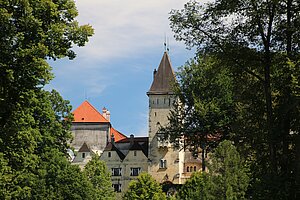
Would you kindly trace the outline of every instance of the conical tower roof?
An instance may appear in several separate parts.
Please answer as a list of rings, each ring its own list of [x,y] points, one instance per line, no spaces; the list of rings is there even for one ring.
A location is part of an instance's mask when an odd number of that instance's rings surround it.
[[[164,54],[162,58],[159,66],[157,72],[154,72],[154,79],[149,91],[148,90],[147,95],[152,94],[171,94],[172,92],[172,84],[175,83],[175,76],[170,60],[169,56],[167,52],[164,52]]]

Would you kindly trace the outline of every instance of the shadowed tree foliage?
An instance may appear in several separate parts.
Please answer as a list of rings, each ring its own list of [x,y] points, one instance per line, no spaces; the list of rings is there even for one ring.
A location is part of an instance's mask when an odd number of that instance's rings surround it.
[[[17,0],[13,1],[1,0],[0,5],[0,133],[0,150],[1,158],[0,173],[4,174],[0,181],[0,190],[6,199],[80,199],[91,199],[85,191],[79,191],[89,187],[89,182],[76,167],[70,165],[67,161],[65,155],[68,147],[67,142],[72,137],[69,130],[72,118],[70,111],[71,107],[68,101],[63,100],[56,91],[48,92],[42,89],[53,77],[50,66],[46,61],[50,59],[56,60],[64,57],[75,58],[75,54],[72,49],[73,45],[83,46],[94,32],[90,25],[79,26],[75,18],[78,14],[75,6],[75,2],[71,0],[63,0],[59,1],[51,0]],[[48,166],[52,166],[58,171],[54,172]],[[47,181],[53,177],[55,184]],[[52,163],[52,159],[58,161]],[[53,190],[59,188],[58,192]],[[43,192],[39,188],[44,188]]]
[[[299,64],[300,18],[299,14],[300,8],[300,2],[296,0],[280,0],[276,1],[260,0],[239,0],[235,1],[221,0],[216,0],[205,4],[194,1],[187,2],[182,10],[173,10],[170,17],[172,29],[177,40],[184,41],[188,47],[196,47],[199,55],[203,57],[207,55],[215,57],[229,71],[233,79],[233,96],[236,113],[236,120],[231,126],[231,137],[242,151],[244,156],[251,162],[251,169],[253,173],[253,182],[249,191],[255,199],[299,199],[300,183],[300,155],[299,112]]]
[[[204,172],[197,172],[192,174],[191,178],[186,181],[186,182],[180,189],[176,195],[177,199],[183,199],[190,200],[188,199],[218,200],[222,199],[227,200],[232,200],[245,199],[245,195],[249,184],[248,168],[242,160],[235,146],[232,145],[230,141],[226,140],[221,142],[218,146],[210,155],[210,159],[208,167],[209,168],[208,173]]]
[[[234,200],[245,199],[245,195],[249,184],[248,168],[242,160],[235,146],[232,145],[230,141],[226,140],[221,142],[211,155],[211,158],[209,168],[209,175],[211,179],[211,188],[210,192],[214,199],[219,199]]]
[[[176,101],[174,107],[169,116],[169,124],[165,127],[160,128],[160,132],[165,134],[166,138],[170,141],[177,147],[188,149],[195,153],[196,156],[201,149],[202,155],[202,170],[205,171],[205,163],[206,151],[215,147],[216,147],[219,141],[230,133],[230,126],[235,117],[232,89],[233,91],[232,78],[228,69],[221,67],[220,63],[215,57],[207,57],[205,58],[199,58],[186,63],[186,65],[180,68],[177,74],[178,80],[178,84],[174,85],[175,94],[178,101]],[[185,138],[185,143],[181,142],[182,138]]]
[[[162,189],[159,183],[155,181],[155,179],[150,175],[146,173],[142,173],[138,176],[137,180],[132,180],[129,184],[129,185],[128,189],[124,195],[124,199],[127,200],[165,200],[166,198],[165,194],[162,191]]]

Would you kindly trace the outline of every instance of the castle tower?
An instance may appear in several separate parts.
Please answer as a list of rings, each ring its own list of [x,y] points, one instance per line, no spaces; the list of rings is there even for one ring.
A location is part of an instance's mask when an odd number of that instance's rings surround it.
[[[148,167],[148,171],[159,183],[165,182],[180,183],[180,177],[179,151],[174,151],[170,144],[167,142],[162,142],[159,138],[161,137],[158,131],[161,126],[166,126],[168,123],[168,116],[172,107],[174,99],[174,94],[172,91],[172,84],[175,83],[175,76],[171,64],[170,59],[167,52],[164,53],[157,71],[155,69],[153,76],[153,82],[147,94],[149,98],[149,129],[148,134],[149,138]]]

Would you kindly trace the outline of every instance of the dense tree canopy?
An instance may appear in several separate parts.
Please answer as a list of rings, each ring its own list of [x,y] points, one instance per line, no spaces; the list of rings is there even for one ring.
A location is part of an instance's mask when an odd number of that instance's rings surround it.
[[[230,143],[232,142],[225,140],[220,143],[217,147],[210,155],[210,159],[208,167],[209,168],[208,172],[197,172],[192,174],[191,178],[186,181],[186,182],[180,189],[176,195],[177,199],[182,199],[217,200],[221,199],[228,200],[234,200],[245,199],[245,195],[249,184],[248,168],[245,164],[245,161],[242,160],[235,146]]]
[[[185,42],[188,47],[197,47],[197,54],[201,57],[212,56],[218,60],[224,69],[229,70],[227,74],[232,80],[232,89],[235,117],[230,126],[231,137],[236,143],[243,154],[249,160],[253,174],[251,189],[254,198],[269,199],[299,199],[300,183],[300,141],[299,126],[300,122],[299,96],[299,52],[300,30],[299,1],[293,0],[280,0],[276,1],[260,0],[239,0],[235,1],[217,0],[204,4],[193,1],[188,2],[182,10],[173,10],[170,17],[171,25],[177,39]],[[200,88],[203,83],[199,82]]]
[[[213,196],[210,195],[211,187],[209,178],[205,172],[196,172],[192,174],[192,175],[183,185],[179,190],[176,195],[176,198],[182,200],[189,200],[193,199],[202,200],[206,200],[213,199]]]
[[[162,189],[159,183],[155,181],[155,179],[150,175],[146,173],[142,173],[138,176],[137,180],[132,180],[129,184],[128,190],[125,192],[124,197],[125,200],[162,200],[167,199],[165,195],[162,191]]]
[[[232,77],[229,76],[230,72],[227,68],[222,68],[219,61],[212,57],[206,57],[205,59],[201,58],[189,62],[184,66],[180,68],[178,75],[178,83],[173,87],[178,98],[177,104],[171,112],[169,118],[170,122],[167,127],[160,128],[160,132],[164,133],[172,143],[195,152],[197,155],[201,148],[202,149],[203,171],[205,170],[205,164],[206,150],[216,146],[221,138],[223,138],[230,133],[229,127],[235,116],[232,91]],[[183,137],[187,139],[184,143],[180,142]]]
[[[104,161],[100,161],[99,156],[94,156],[91,161],[88,162],[84,169],[84,173],[92,183],[95,190],[94,195],[95,193],[96,199],[102,200],[103,199],[107,200],[111,200],[115,199],[115,194],[112,187],[111,176]]]
[[[0,186],[1,195],[8,199],[27,199],[31,198],[42,199],[89,199],[93,197],[88,192],[91,185],[88,179],[74,166],[67,162],[65,154],[71,135],[69,130],[72,118],[70,112],[72,107],[56,91],[48,92],[43,90],[44,85],[48,83],[53,77],[50,66],[47,62],[48,59],[58,59],[64,57],[74,58],[75,54],[72,49],[73,45],[83,46],[88,39],[93,33],[93,29],[88,25],[79,26],[75,18],[78,14],[73,0],[17,0],[13,1],[7,0],[0,0],[0,164],[1,181]]]
[[[245,199],[245,195],[249,184],[248,169],[244,162],[241,158],[236,148],[232,145],[230,141],[226,140],[221,142],[211,155],[211,158],[209,168],[209,172],[211,180],[211,188],[210,192],[212,196],[216,199],[232,199],[240,200]]]

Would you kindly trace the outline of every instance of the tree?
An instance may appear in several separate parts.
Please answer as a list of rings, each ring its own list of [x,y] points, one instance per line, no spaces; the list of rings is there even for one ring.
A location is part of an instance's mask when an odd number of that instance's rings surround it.
[[[208,175],[204,172],[196,172],[192,174],[192,175],[184,184],[180,189],[176,195],[177,199],[184,200],[196,199],[201,200],[206,200],[213,199],[213,196],[210,195],[210,182]]]
[[[185,66],[181,67],[177,74],[178,82],[174,87],[175,95],[178,100],[175,105],[169,116],[169,124],[165,127],[160,128],[160,132],[165,134],[166,138],[176,146],[180,146],[185,149],[189,149],[197,155],[201,148],[202,156],[202,170],[205,171],[205,163],[206,151],[215,147],[221,139],[229,135],[230,131],[230,126],[235,117],[235,113],[233,101],[233,93],[232,78],[228,69],[221,67],[219,62],[215,57],[208,57],[202,58],[198,57],[198,59],[187,62]],[[182,138],[186,138],[184,143],[180,142]]]
[[[112,187],[111,176],[111,175],[108,171],[107,167],[105,163],[99,159],[99,156],[94,156],[87,164],[84,169],[84,173],[92,183],[94,188],[95,188],[95,193],[96,199],[107,199],[107,200],[111,199],[115,199],[115,194]]]
[[[73,165],[66,159],[64,154],[56,149],[49,149],[49,150],[42,154],[41,157],[42,158],[39,163],[39,167],[35,177],[32,181],[31,185],[29,185],[31,190],[30,195],[30,199],[91,199],[97,199],[95,189],[92,183],[89,179],[80,169],[78,165]]]
[[[0,110],[0,154],[2,154],[1,163],[4,163],[4,168],[0,170],[4,173],[0,190],[7,191],[5,198],[22,199],[34,198],[39,184],[48,176],[40,172],[57,177],[45,165],[51,161],[45,158],[48,152],[58,152],[66,155],[67,141],[71,138],[70,129],[71,115],[69,102],[62,99],[57,92],[47,92],[42,89],[53,77],[50,66],[46,61],[50,59],[56,60],[65,57],[74,58],[75,54],[72,49],[73,45],[82,46],[87,42],[89,37],[93,34],[93,29],[88,25],[79,26],[75,19],[77,12],[74,1],[70,0],[55,1],[51,0],[43,0],[37,1],[33,0],[11,1],[1,0],[0,5]],[[61,159],[62,165],[67,165],[65,169],[58,165],[54,167],[63,170],[56,173],[64,173],[69,170],[83,179],[79,171],[65,162],[66,158],[60,154],[57,159]],[[47,191],[51,191],[53,186],[45,182],[43,194],[47,195]],[[74,182],[73,189],[80,191],[81,187],[80,182]],[[72,199],[67,193],[61,193],[61,198]],[[83,198],[87,197],[84,192],[80,193],[70,192],[78,195]],[[82,184],[87,183],[82,180]],[[43,199],[41,195],[38,197]]]
[[[176,196],[179,199],[215,199],[217,200],[222,199],[226,200],[239,199],[245,199],[245,195],[249,184],[249,175],[248,177],[249,170],[245,162],[241,159],[236,147],[232,145],[230,141],[224,139],[213,152],[209,155],[210,157],[208,168],[209,168],[208,173],[204,172],[197,172],[192,174],[192,175],[180,189]]]
[[[162,190],[161,186],[155,180],[152,176],[146,173],[142,173],[138,176],[137,180],[132,180],[129,184],[128,190],[124,195],[124,199],[127,200],[162,200],[166,199],[166,197]]]
[[[211,155],[211,161],[209,167],[209,172],[211,179],[212,188],[210,192],[214,197],[216,199],[245,199],[245,195],[249,184],[248,168],[242,160],[235,146],[232,145],[230,141],[226,140],[219,144],[219,145]]]
[[[299,90],[297,89],[299,81],[299,20],[299,1],[293,0],[264,1],[252,0],[240,1],[216,0],[216,1],[201,5],[195,1],[188,2],[182,10],[173,10],[170,17],[171,25],[177,39],[185,42],[188,47],[197,47],[198,54],[216,56],[222,63],[225,68],[229,69],[234,78],[234,96],[236,107],[239,113],[238,119],[234,125],[235,133],[232,139],[237,141],[242,138],[240,146],[247,151],[247,157],[252,160],[252,169],[255,173],[253,186],[263,190],[254,192],[254,194],[259,194],[257,198],[280,199],[297,199],[300,189],[299,148],[300,144],[299,123]]]

